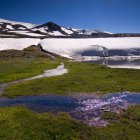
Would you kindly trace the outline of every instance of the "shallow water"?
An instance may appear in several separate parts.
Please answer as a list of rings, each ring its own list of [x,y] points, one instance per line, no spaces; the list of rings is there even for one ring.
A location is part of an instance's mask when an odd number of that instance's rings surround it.
[[[91,62],[99,64],[105,65],[112,68],[125,68],[136,69],[140,69],[140,59],[122,59],[116,60],[118,59],[114,60],[116,59],[109,59],[103,58],[105,59],[94,60],[88,61],[86,62]]]
[[[13,106],[24,106],[32,110],[40,113],[47,112],[51,112],[55,113],[60,112],[69,112],[71,111],[78,106],[78,104],[77,99],[74,98],[70,96],[66,96],[52,95],[36,95],[34,96],[21,96],[14,98],[10,98],[0,97],[0,107]]]
[[[124,92],[125,93],[120,93],[110,94],[102,97],[94,96],[83,96],[79,95],[75,96],[62,95],[46,95],[26,96],[22,96],[14,98],[10,98],[0,97],[0,107],[17,106],[24,106],[28,108],[33,111],[35,111],[39,113],[48,112],[55,113],[53,114],[60,112],[65,112],[69,113],[72,118],[82,121],[90,125],[94,125],[103,126],[107,124],[108,123],[100,119],[100,113],[106,111],[119,113],[122,109],[127,109],[128,106],[134,104],[140,104],[140,94]]]

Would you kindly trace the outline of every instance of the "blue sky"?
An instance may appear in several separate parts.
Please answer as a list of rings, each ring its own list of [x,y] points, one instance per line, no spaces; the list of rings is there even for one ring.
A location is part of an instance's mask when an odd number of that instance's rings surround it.
[[[0,18],[2,18],[12,20],[28,22],[40,24],[45,22],[52,21],[60,25],[64,26],[68,26],[86,29],[97,29],[104,30],[116,33],[123,32],[135,32],[140,33],[140,0],[0,0]]]

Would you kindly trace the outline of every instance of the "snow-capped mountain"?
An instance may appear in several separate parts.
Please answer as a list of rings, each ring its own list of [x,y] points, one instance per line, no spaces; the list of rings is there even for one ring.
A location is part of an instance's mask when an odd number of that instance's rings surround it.
[[[108,35],[112,34],[112,33],[96,30],[91,30],[79,29],[64,27],[58,25],[52,22],[50,22],[43,24],[39,25],[28,23],[12,21],[7,20],[3,19],[0,19],[0,36],[16,36],[20,35],[20,37],[28,36],[35,37],[54,37],[58,36],[65,37],[80,37],[91,36],[97,34],[101,34]]]
[[[24,30],[35,27],[37,25],[34,24],[21,22],[11,21],[3,19],[0,19],[0,28],[3,30]]]
[[[52,36],[67,36],[74,33],[72,30],[64,27],[62,27],[52,22],[50,22],[40,25],[37,26],[31,29],[31,30],[39,32],[45,34]]]
[[[140,34],[138,33],[124,33],[114,34],[110,32],[97,30],[80,29],[68,27],[64,27],[56,24],[57,23],[49,22],[44,24],[40,24],[40,25],[28,23],[12,21],[3,19],[0,19],[0,37],[3,38],[7,37],[8,38],[12,37],[17,38],[25,38],[29,37],[34,38],[54,38],[97,38],[114,37],[140,37]]]

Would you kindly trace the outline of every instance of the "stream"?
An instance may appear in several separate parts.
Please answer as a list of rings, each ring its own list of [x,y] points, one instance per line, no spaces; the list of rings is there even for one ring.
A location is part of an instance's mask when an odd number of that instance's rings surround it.
[[[89,125],[100,126],[105,126],[109,123],[100,118],[102,112],[114,112],[119,113],[121,110],[126,109],[131,105],[139,105],[140,103],[140,94],[135,93],[123,92],[121,93],[114,93],[107,95],[103,96],[87,95],[75,95],[77,96],[69,95],[45,95],[25,96],[21,96],[14,98],[12,98],[0,97],[0,107],[22,106],[23,106],[29,109],[38,113],[42,113],[47,112],[54,114],[61,112],[67,112],[72,118],[76,120],[81,121]]]
[[[6,83],[0,84],[0,95],[4,92],[5,88],[11,85],[21,82],[28,81],[41,78],[48,77],[58,76],[62,75],[66,73],[68,73],[68,68],[67,70],[64,66],[64,63],[62,63],[55,69],[45,70],[43,74],[40,74],[36,76],[24,79],[14,81]]]

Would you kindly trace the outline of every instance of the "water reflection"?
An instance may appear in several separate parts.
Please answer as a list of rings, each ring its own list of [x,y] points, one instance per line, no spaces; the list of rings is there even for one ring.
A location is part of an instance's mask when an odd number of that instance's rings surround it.
[[[117,59],[113,58],[115,59],[110,58],[112,59],[106,58],[102,58],[100,59],[95,59],[85,61],[87,62],[93,62],[99,64],[107,65],[108,67],[115,68],[129,68],[136,69],[140,69],[140,59]]]
[[[19,106],[23,106],[28,108],[31,110],[38,112],[38,113],[49,112],[54,114],[60,112],[65,112],[69,113],[72,118],[82,121],[90,125],[93,125],[104,126],[108,123],[100,119],[101,112],[102,112],[106,111],[119,113],[122,109],[127,109],[127,107],[131,104],[140,104],[140,94],[131,93],[125,92],[122,93],[117,93],[111,94],[104,96],[101,97],[92,95],[85,95],[87,96],[81,95],[72,96],[64,95],[46,95],[26,96],[22,96],[14,98],[10,98],[0,97],[0,107]]]

